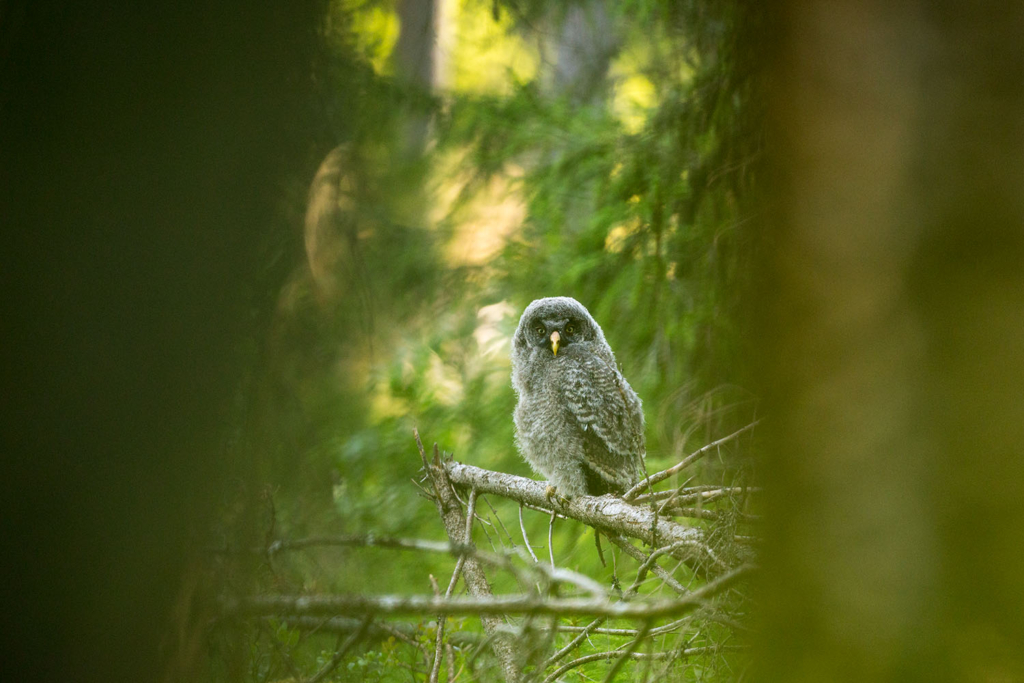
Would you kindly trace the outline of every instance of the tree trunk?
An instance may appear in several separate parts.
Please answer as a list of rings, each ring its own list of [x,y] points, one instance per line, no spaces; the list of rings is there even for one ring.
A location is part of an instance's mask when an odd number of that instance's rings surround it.
[[[760,378],[767,397],[771,446],[766,466],[769,524],[764,557],[764,679],[775,681],[874,681],[1011,680],[1024,676],[1024,390],[1024,49],[1024,5],[986,2],[963,17],[945,3],[791,2],[779,16],[771,68],[771,217],[757,306]]]
[[[606,93],[606,82],[610,61],[619,48],[619,39],[609,11],[608,0],[577,0],[567,3],[558,3],[551,9],[549,22],[552,27],[547,47],[551,61],[551,70],[548,79],[550,94],[556,97],[568,97],[575,105],[596,105],[602,102]]]
[[[400,0],[396,6],[400,24],[400,34],[394,50],[395,69],[398,77],[410,90],[408,113],[404,128],[403,152],[412,159],[424,152],[429,129],[430,117],[425,106],[416,103],[432,92],[436,81],[436,49],[438,32],[439,5],[444,0]]]

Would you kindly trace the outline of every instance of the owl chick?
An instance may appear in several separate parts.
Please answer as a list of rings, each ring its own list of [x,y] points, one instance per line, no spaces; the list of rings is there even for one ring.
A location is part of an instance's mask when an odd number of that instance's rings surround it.
[[[518,396],[514,417],[517,445],[523,456],[562,496],[599,495],[612,492],[622,493],[637,483],[642,475],[645,452],[644,423],[640,400],[617,368],[613,354],[600,327],[582,304],[570,297],[550,297],[533,301],[523,312],[512,342],[512,385]]]

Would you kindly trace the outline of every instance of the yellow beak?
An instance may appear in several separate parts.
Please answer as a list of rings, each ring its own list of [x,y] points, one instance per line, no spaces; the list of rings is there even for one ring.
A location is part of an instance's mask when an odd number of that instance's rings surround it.
[[[550,337],[552,350],[554,355],[557,356],[560,338],[559,332],[557,331],[553,331]]]

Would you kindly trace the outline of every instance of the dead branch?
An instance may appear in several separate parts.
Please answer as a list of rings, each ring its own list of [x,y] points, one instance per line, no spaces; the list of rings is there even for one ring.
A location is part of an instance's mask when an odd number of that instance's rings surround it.
[[[352,534],[350,535],[322,536],[288,540],[275,540],[265,551],[272,554],[315,547],[371,547],[400,550],[412,550],[448,553],[456,556],[475,551],[461,542],[445,542],[411,538],[383,537],[372,534]],[[265,552],[257,548],[257,552]]]
[[[691,648],[701,628],[668,652],[644,652],[657,636],[688,631],[705,619],[713,619],[736,630],[742,627],[709,601],[755,569],[750,563],[733,568],[728,564],[755,554],[733,544],[722,558],[712,548],[705,528],[689,527],[670,518],[674,515],[731,523],[755,519],[722,505],[756,488],[718,485],[690,486],[685,482],[667,491],[652,491],[647,484],[664,481],[718,446],[755,427],[756,422],[698,450],[673,467],[653,475],[631,493],[633,500],[610,496],[579,496],[568,501],[548,498],[545,483],[442,459],[435,443],[433,457],[428,457],[417,434],[416,441],[426,477],[420,481],[423,494],[434,502],[445,529],[448,542],[411,538],[378,537],[371,534],[279,539],[256,551],[271,558],[281,553],[320,547],[360,547],[448,554],[457,559],[446,590],[431,576],[434,595],[270,595],[222,598],[223,615],[270,618],[307,631],[340,633],[338,652],[314,678],[325,678],[357,640],[392,635],[422,652],[427,666],[421,677],[429,682],[458,679],[463,670],[453,671],[453,643],[475,646],[462,663],[470,677],[477,675],[472,664],[481,650],[492,650],[507,683],[522,683],[524,667],[534,666],[536,680],[554,681],[567,671],[594,661],[611,659],[604,679],[611,681],[628,660],[665,661],[665,667],[690,654],[724,648]],[[555,517],[577,520],[603,534],[637,562],[636,577],[623,592],[613,561],[611,587],[555,563],[553,528]],[[494,520],[477,514],[477,503],[491,493],[518,503],[522,546],[515,542],[493,505]],[[523,507],[550,516],[547,559],[540,561],[527,535]],[[629,639],[618,649],[562,663],[593,633]],[[494,596],[484,568],[510,573],[522,591]],[[452,631],[446,623],[454,615],[480,617],[484,635]],[[675,577],[683,562],[708,583],[693,591]],[[648,588],[650,572],[676,594],[670,598],[658,588],[644,599],[637,599],[638,591]],[[478,549],[471,538],[478,519],[494,551]],[[423,642],[422,623],[437,620],[429,645]],[[607,619],[632,619],[634,628],[610,628]],[[399,614],[424,618],[420,624],[390,620]],[[569,617],[588,617],[583,626],[569,626],[561,622]],[[672,564],[659,565],[661,556],[676,558]],[[576,589],[561,595],[558,588],[567,584]],[[566,634],[566,645],[557,646],[559,632]],[[551,622],[534,629],[535,617]],[[466,595],[455,590],[461,577]],[[445,654],[448,662],[445,675],[440,671]],[[495,546],[490,529],[497,533],[499,548]]]
[[[681,659],[696,655],[727,651],[738,651],[744,648],[740,646],[726,646],[707,646],[685,649],[678,653],[669,652],[647,653],[634,652],[630,653],[628,658],[638,660],[652,659],[654,660],[667,659],[674,656]],[[622,657],[623,651],[607,651],[584,656],[565,664],[544,679],[544,683],[550,683],[566,672],[570,670],[591,662]]]
[[[740,486],[730,487],[724,487],[716,485],[702,485],[636,495],[632,500],[633,503],[645,503],[674,498],[676,503],[683,504],[691,504],[699,502],[707,503],[731,496],[752,493],[759,493],[763,490],[759,487],[744,487]]]
[[[602,683],[611,683],[624,663],[626,659],[630,658],[635,653],[641,642],[649,633],[651,624],[650,620],[645,620],[642,624],[636,637],[632,639],[622,652],[613,665],[608,671]]]
[[[424,595],[365,595],[332,594],[299,596],[279,595],[267,595],[238,599],[223,599],[222,604],[224,613],[231,615],[269,616],[278,615],[322,616],[333,615],[376,615],[381,616],[422,614],[439,615],[480,615],[499,616],[516,614],[527,615],[602,616],[613,618],[650,619],[682,615],[700,605],[702,601],[694,598],[664,599],[647,602],[621,603],[603,599],[581,598],[545,598],[528,594],[519,594],[484,597],[460,597],[446,598]]]
[[[450,542],[455,543],[469,539],[472,517],[465,516],[440,458],[435,443],[433,460],[428,461],[418,433],[414,429],[414,435],[425,471],[432,485],[435,503]],[[485,632],[490,636],[494,634],[491,647],[501,665],[507,683],[518,683],[521,678],[512,640],[499,632],[501,617],[508,612],[479,612]],[[467,589],[472,599],[487,601],[493,599],[490,585],[482,568],[476,558],[466,557],[462,567],[462,574]],[[454,602],[456,598],[440,598],[435,601]],[[437,614],[448,614],[438,609]],[[471,508],[468,513],[474,514]]]
[[[226,598],[222,600],[223,613],[230,615],[271,616],[275,615],[300,616],[372,615],[377,616],[423,614],[454,615],[514,615],[602,616],[612,618],[651,619],[680,616],[702,605],[711,597],[729,588],[754,570],[754,565],[743,565],[698,589],[678,598],[631,602],[616,602],[603,598],[556,598],[530,594],[496,595],[445,598],[431,595],[305,595],[301,596],[267,595],[244,598]]]
[[[284,616],[276,615],[265,619],[271,619],[275,622],[283,623],[292,628],[308,632],[321,633],[350,634],[360,629],[363,620],[348,617]],[[422,630],[424,624],[398,621],[372,622],[364,635],[364,639],[381,640],[393,637],[411,646],[420,647],[415,638]],[[455,631],[446,634],[445,639],[459,646],[477,644],[484,638],[481,634],[469,631]]]
[[[609,534],[608,537],[613,543],[622,549],[642,565],[649,559],[643,552],[634,546],[625,538],[617,534]],[[669,574],[666,570],[656,563],[650,564],[650,570],[656,574],[663,581],[678,594],[683,595],[687,594],[688,590]]]
[[[323,680],[334,670],[355,644],[365,633],[371,621],[372,617],[368,615],[359,630],[352,634],[342,643],[339,642],[339,646],[330,661],[310,679],[305,683],[318,683]]]
[[[761,420],[756,420],[733,433],[704,446],[685,458],[674,466],[649,476],[624,494],[623,499],[632,500],[642,491],[666,479],[689,466],[714,449],[746,432],[751,430],[759,424]]]
[[[641,540],[653,546],[678,545],[673,555],[700,568],[715,570],[711,573],[722,573],[729,568],[707,547],[703,530],[684,526],[666,519],[660,519],[652,510],[632,505],[614,495],[599,496],[581,496],[571,499],[566,504],[556,503],[558,514],[577,520],[608,533],[614,533]],[[511,500],[551,511],[552,501],[547,497],[544,483],[523,477],[492,471],[448,460],[444,465],[452,483],[465,488],[502,496]]]
[[[526,548],[534,562],[538,563],[539,561],[530,544],[523,520],[523,505],[519,504],[519,520],[520,528]]]

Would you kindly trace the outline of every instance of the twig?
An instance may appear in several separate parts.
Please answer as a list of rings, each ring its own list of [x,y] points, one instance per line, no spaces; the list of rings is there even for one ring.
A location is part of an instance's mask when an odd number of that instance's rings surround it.
[[[624,494],[623,499],[629,501],[636,497],[638,493],[646,487],[651,486],[664,480],[692,464],[704,456],[708,452],[750,430],[759,424],[761,420],[756,420],[731,434],[715,441],[699,449],[674,466],[649,476],[646,481],[638,484]]]
[[[349,651],[354,645],[364,634],[368,628],[372,620],[372,616],[368,615],[364,620],[361,628],[347,638],[342,646],[335,653],[331,660],[316,674],[305,683],[318,683],[323,680],[334,670]]]
[[[645,554],[620,535],[613,534],[607,536],[611,541],[640,563],[643,564],[648,558]],[[650,566],[651,570],[677,593],[683,595],[687,594],[688,590],[660,566],[655,563]]]
[[[292,540],[278,540],[271,544],[267,552],[273,554],[290,550],[296,550],[314,547],[373,547],[402,550],[414,550],[447,553],[457,555],[470,550],[457,543],[410,538],[384,537],[379,537],[372,534],[310,537]]]
[[[438,616],[436,633],[434,659],[431,666],[431,671],[428,679],[429,683],[437,683],[439,674],[444,641],[444,631],[446,618],[443,614]],[[440,590],[436,579],[431,573],[429,577],[435,596],[440,597]],[[449,592],[457,580],[457,574],[453,574],[451,582],[449,586]],[[461,563],[464,558],[460,558],[460,563],[456,568],[456,572],[460,568]]]
[[[640,632],[636,628],[607,628],[597,627],[591,628],[594,622],[585,626],[560,625],[560,630],[570,633],[580,633],[586,631],[587,634],[627,637],[635,637]],[[652,628],[649,634],[651,636],[661,635],[674,631],[692,619],[692,614],[657,628]],[[725,622],[716,617],[708,617],[708,621],[716,621],[724,624]],[[730,624],[734,624],[741,629],[745,628],[730,620]],[[602,618],[594,621],[603,621]]]
[[[551,683],[563,674],[570,670],[591,662],[611,659],[622,656],[621,651],[607,651],[584,656],[569,662],[560,667],[544,679],[543,683]],[[634,659],[643,659],[647,658],[660,659],[669,657],[672,653],[645,653],[631,652],[627,658]]]
[[[413,434],[422,463],[425,469],[429,469],[429,465],[424,448],[417,429],[413,427]]]
[[[647,635],[650,630],[651,623],[650,620],[645,620],[642,624],[637,635],[627,646],[620,656],[606,674],[603,683],[611,683],[626,660],[634,654],[642,641]]]
[[[497,511],[487,498],[483,497],[484,502],[485,502],[494,514],[496,520],[500,528],[505,534],[511,544],[515,547],[515,543],[511,535],[506,527]]]
[[[553,528],[555,517],[555,513],[552,511],[549,523],[548,536],[548,544],[549,556],[552,569],[555,569],[555,564],[553,552]]]
[[[679,507],[673,506],[659,509],[659,513],[671,517],[680,517],[694,519],[704,519],[712,521],[722,521],[723,515],[721,512],[699,508],[687,507]]]
[[[658,548],[651,552],[638,568],[636,578],[628,593],[635,593],[643,582],[648,572],[655,563],[658,557],[670,553],[674,548],[674,544],[669,546],[665,546]]]
[[[452,594],[464,567],[466,556],[461,556],[458,560],[452,574],[449,585],[444,595],[449,596]]]
[[[293,678],[298,679],[301,675],[290,653],[284,649],[284,647],[276,636],[264,622],[260,622],[258,626],[259,630],[267,635],[272,645],[284,662],[290,673]]]
[[[681,489],[685,488],[686,486],[697,475],[693,475],[680,485],[670,492],[670,496],[657,509],[659,514],[664,510],[666,506],[673,505]],[[653,496],[654,492],[650,486],[648,486],[648,493],[644,495]],[[635,498],[632,502],[637,505]]]
[[[761,516],[740,512],[730,512],[690,507],[677,507],[673,506],[658,512],[667,516],[676,517],[681,517],[695,519],[704,519],[714,521],[722,521],[730,517],[734,517],[738,521],[754,524],[761,522]]]
[[[532,548],[527,535],[523,519],[523,505],[519,504],[519,523],[525,546],[534,563],[540,563]]]
[[[578,645],[592,633],[599,630],[598,628],[606,619],[600,616],[585,627],[579,627],[579,632],[569,643],[549,657],[539,669],[542,672],[559,661],[569,653],[575,649]],[[562,626],[563,630],[569,630],[570,627]]]
[[[724,487],[716,485],[702,485],[637,495],[633,500],[634,503],[648,503],[666,499],[674,496],[677,503],[690,503],[699,501],[706,502],[711,502],[727,496],[761,492],[762,488],[756,487],[739,486],[733,487]]]
[[[297,616],[271,617],[266,618],[285,623],[291,628],[300,629],[307,633],[321,632],[351,634],[360,628],[362,620],[345,617],[329,617]],[[364,637],[387,639],[390,635],[413,647],[421,647],[421,643],[413,637],[421,628],[417,623],[388,621],[372,623]],[[482,637],[475,633],[461,632],[449,636],[461,643],[478,642]]]
[[[628,658],[637,660],[648,659],[664,659],[675,656],[686,657],[720,651],[741,651],[744,647],[736,645],[737,646],[705,646],[686,649],[679,653],[667,652],[648,653],[632,652]],[[622,653],[618,651],[607,651],[584,656],[567,663],[544,679],[543,683],[551,683],[564,673],[570,670],[591,662],[619,657]]]
[[[571,652],[575,647],[592,633],[602,633],[610,635],[626,635],[641,639],[641,630],[635,629],[603,629],[598,627],[606,620],[602,618],[597,618],[585,627],[563,627],[564,630],[576,630],[580,632],[569,643],[551,656],[544,664],[541,670],[545,670]],[[638,571],[638,578],[623,596],[623,600],[628,600],[634,596],[642,582],[642,577]],[[641,566],[641,570],[651,562],[654,555]],[[650,629],[650,621],[645,621],[645,628]]]
[[[463,543],[468,546],[472,546],[472,531],[477,498],[477,493],[475,489],[471,489],[469,499],[467,506],[465,532],[463,540]]]

